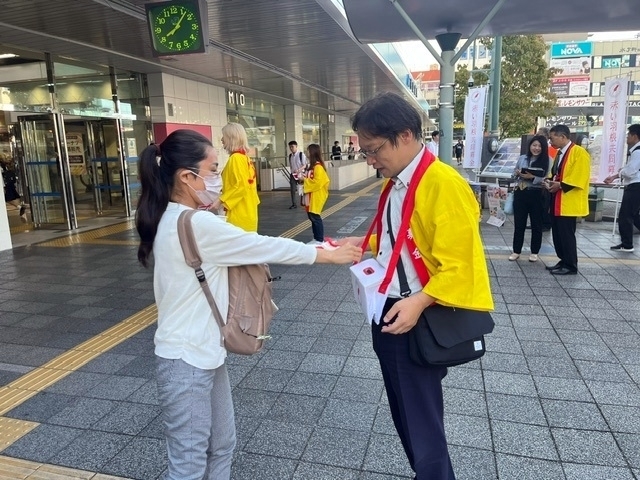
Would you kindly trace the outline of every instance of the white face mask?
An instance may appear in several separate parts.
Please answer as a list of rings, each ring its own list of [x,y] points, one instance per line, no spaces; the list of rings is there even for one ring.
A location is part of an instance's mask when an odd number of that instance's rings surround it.
[[[217,201],[221,193],[222,185],[222,180],[219,174],[211,174],[203,177],[195,173],[193,174],[202,179],[205,185],[205,190],[197,190],[189,185],[189,186],[194,192],[198,198],[201,204],[199,208],[207,209],[216,201]]]
[[[204,177],[203,180],[207,191],[220,195],[222,188],[222,179],[220,174],[212,174]]]

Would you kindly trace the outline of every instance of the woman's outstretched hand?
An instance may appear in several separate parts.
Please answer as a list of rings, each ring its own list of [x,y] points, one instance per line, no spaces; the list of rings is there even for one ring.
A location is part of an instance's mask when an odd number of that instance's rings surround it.
[[[317,248],[317,252],[316,263],[348,264],[360,261],[362,254],[362,249],[359,247],[352,244],[345,244],[334,250],[326,250],[322,248]]]

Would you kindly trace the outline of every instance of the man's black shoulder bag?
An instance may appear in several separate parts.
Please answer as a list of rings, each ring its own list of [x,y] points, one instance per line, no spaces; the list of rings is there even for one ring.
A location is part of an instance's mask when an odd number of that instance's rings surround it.
[[[494,322],[489,312],[453,307],[449,307],[434,303],[425,309],[421,314],[416,325],[408,332],[409,338],[409,354],[412,361],[417,364],[425,366],[439,366],[450,367],[466,363],[477,359],[483,356],[485,352],[485,344],[484,335],[491,333],[494,327]],[[397,269],[400,287],[403,297],[411,294],[401,258],[398,258]],[[392,246],[396,241],[391,233]],[[388,223],[391,224],[388,209]]]

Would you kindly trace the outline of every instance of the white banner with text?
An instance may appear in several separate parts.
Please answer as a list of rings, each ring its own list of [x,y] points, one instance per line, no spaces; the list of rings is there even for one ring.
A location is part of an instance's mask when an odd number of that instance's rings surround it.
[[[464,115],[465,135],[465,153],[463,163],[463,168],[475,169],[479,169],[481,165],[482,150],[484,137],[485,107],[488,88],[486,85],[474,88],[470,88],[465,103]]]
[[[628,91],[628,77],[622,78],[612,78],[605,81],[605,94],[603,118],[604,116],[600,165],[598,177],[598,181],[600,182],[610,175],[615,174],[621,168],[623,159],[626,140],[626,122]]]

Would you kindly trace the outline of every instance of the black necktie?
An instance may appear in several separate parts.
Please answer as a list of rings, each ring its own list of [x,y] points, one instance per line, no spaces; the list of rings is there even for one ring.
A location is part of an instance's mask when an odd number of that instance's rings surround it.
[[[555,157],[554,162],[552,169],[552,172],[551,172],[553,176],[557,175],[562,155],[562,154],[561,150],[558,150]]]

